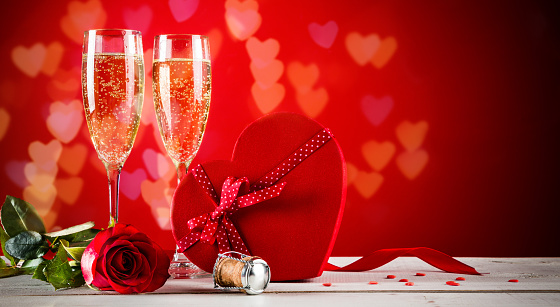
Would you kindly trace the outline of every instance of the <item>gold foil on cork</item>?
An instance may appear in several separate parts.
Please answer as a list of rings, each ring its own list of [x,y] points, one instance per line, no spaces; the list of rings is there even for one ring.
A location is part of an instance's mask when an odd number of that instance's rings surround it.
[[[261,294],[267,286],[270,280],[270,269],[265,261],[259,257],[245,255],[235,252],[228,252],[223,254],[219,254],[215,264],[213,272],[214,282],[214,288],[220,288],[226,290],[233,289],[237,289],[249,294]],[[242,258],[235,258],[226,254],[237,254]]]

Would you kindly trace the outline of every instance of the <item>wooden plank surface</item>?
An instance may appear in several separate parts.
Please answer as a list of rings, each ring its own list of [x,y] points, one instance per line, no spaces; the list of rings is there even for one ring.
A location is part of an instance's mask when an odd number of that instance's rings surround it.
[[[376,270],[365,272],[326,272],[318,278],[293,282],[271,283],[264,293],[253,297],[237,292],[225,292],[213,289],[211,278],[174,280],[170,279],[165,286],[153,293],[137,295],[121,295],[107,291],[94,291],[86,287],[56,291],[49,285],[37,280],[32,280],[30,276],[22,276],[0,279],[0,306],[42,305],[87,306],[147,306],[154,305],[249,306],[255,305],[262,306],[310,305],[337,306],[348,304],[379,306],[389,305],[456,306],[490,305],[495,306],[560,306],[560,258],[458,258],[464,262],[475,267],[479,272],[486,273],[481,276],[463,275],[442,272],[416,258],[410,257],[402,257]],[[331,258],[331,263],[341,265],[351,262],[353,258]],[[445,283],[460,276],[464,277],[466,281],[458,281],[461,286],[450,286]],[[404,282],[399,282],[403,277],[414,283],[414,286],[405,286]],[[388,274],[396,275],[397,279],[385,279]],[[425,273],[427,276],[414,276],[418,272]],[[519,279],[518,283],[507,282],[511,279]],[[378,285],[370,285],[368,281],[377,281]],[[330,287],[323,286],[326,282],[331,283]]]

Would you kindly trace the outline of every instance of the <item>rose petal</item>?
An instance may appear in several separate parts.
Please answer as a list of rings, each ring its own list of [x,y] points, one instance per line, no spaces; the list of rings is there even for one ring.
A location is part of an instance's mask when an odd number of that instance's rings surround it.
[[[92,285],[102,290],[111,290],[111,286],[107,279],[107,277],[103,269],[103,258],[97,258],[95,264],[95,271],[93,276],[94,278],[92,282]]]
[[[155,263],[157,259],[157,252],[153,245],[151,244],[146,243],[142,242],[135,242],[135,247],[138,248],[139,252],[143,254],[148,260],[150,264],[151,270],[155,269]]]
[[[122,254],[129,252],[133,249],[137,251],[131,243],[127,242],[130,246],[124,245],[119,245],[115,246],[108,250],[108,251],[103,259],[103,268],[105,273],[109,279],[113,279],[115,281],[120,281],[128,278],[129,272],[124,271],[119,268],[122,267],[122,263],[117,265],[115,264],[122,261]]]
[[[137,279],[139,283],[144,283],[149,282],[150,278],[151,280],[152,271],[150,267],[151,266],[149,260],[143,254],[139,253],[134,255],[136,258],[137,266],[135,267],[135,271],[131,274],[130,278],[133,279],[131,278]]]
[[[102,259],[102,266],[104,274],[110,279],[117,280],[121,280],[121,279],[116,272],[120,272],[112,266],[113,258],[120,258],[119,254],[122,254],[123,250],[127,250],[130,248],[129,246],[117,245],[107,251],[105,255]]]
[[[117,277],[125,284],[133,286],[137,285],[132,283],[128,280],[136,280],[144,265],[143,257],[140,253],[131,251],[127,249],[117,254],[112,258],[111,262],[112,270]],[[123,261],[127,261],[126,266],[123,265]]]
[[[159,270],[156,274],[155,272],[157,267],[158,259],[158,253],[154,245],[150,245],[142,242],[135,242],[135,244],[142,253],[146,256],[149,270],[149,278],[147,281],[146,287],[148,287],[154,277],[154,274],[163,275]],[[167,272],[169,264],[166,269],[163,277],[168,278],[169,276]],[[159,284],[159,279],[155,284]],[[150,243],[155,244],[154,241]],[[161,249],[159,246],[157,248]]]
[[[120,234],[112,237],[106,240],[106,241],[102,246],[100,250],[100,254],[106,254],[108,250],[116,246],[123,245],[128,246],[132,246],[132,244],[129,240],[130,235]]]
[[[129,260],[127,259],[131,256],[127,256],[128,252],[128,250],[122,251],[122,249],[117,253],[115,253],[113,257],[110,259],[110,263],[109,264],[117,274],[122,275],[127,275],[129,274],[131,270],[131,266],[134,266],[134,264],[130,264],[134,260]]]
[[[106,241],[112,237],[112,232],[110,227],[109,229],[103,230],[98,233],[95,237],[94,240],[87,246],[91,245],[97,253],[99,253],[106,242]]]
[[[95,241],[97,241],[96,248],[97,251],[101,251],[104,245],[113,245],[114,241],[121,240],[130,241],[127,239],[135,234],[140,233],[136,228],[131,225],[120,224],[116,224],[115,226],[102,231],[96,235]]]
[[[113,233],[113,235],[123,235],[121,234],[128,235],[132,235],[137,233],[141,233],[133,226],[128,224],[121,224],[119,223],[112,227]]]
[[[163,286],[169,277],[168,271],[170,264],[170,260],[166,253],[163,250],[157,243],[153,242],[153,246],[157,253],[157,262],[154,270],[152,274],[152,279],[149,286],[144,290],[147,292],[151,292],[156,290]]]
[[[110,284],[111,282],[111,289],[117,292],[122,294],[126,294],[137,293],[137,292],[134,287],[131,287],[127,285],[123,285],[114,283],[109,280]]]
[[[105,277],[100,275],[101,274],[97,274],[94,279],[92,283],[92,285],[101,290],[105,290],[103,291],[109,290],[113,290],[112,286],[111,285]]]
[[[135,269],[127,278],[125,282],[132,286],[137,286],[143,289],[147,287],[149,282],[151,278],[152,272],[150,268],[150,265],[145,256],[139,253],[135,255],[136,260]]]
[[[92,283],[95,270],[94,269],[96,261],[97,261],[98,253],[96,253],[93,247],[92,241],[84,251],[81,259],[81,263],[82,273],[85,280],[88,285]]]
[[[149,286],[153,276],[153,272],[151,271],[150,266],[147,259],[143,257],[143,259],[144,265],[141,266],[142,270],[142,272],[138,275],[137,280],[134,280],[138,285],[136,287],[135,292],[141,293],[143,292],[147,292],[146,290]],[[129,282],[133,282],[134,281],[132,280]]]
[[[122,241],[118,241],[113,248],[111,248],[104,259],[104,266],[108,279],[108,281],[115,290],[121,292],[125,290],[117,290],[117,288],[126,287],[133,287],[138,289],[131,289],[132,292],[140,292],[148,286],[151,278],[151,273],[150,266],[144,255],[130,242],[126,242],[123,246]],[[128,272],[120,271],[114,261],[121,261],[123,253],[128,255],[129,260],[134,262]]]
[[[130,235],[128,240],[135,243],[138,242],[143,242],[151,245],[152,241],[153,242],[148,236],[143,233],[136,233],[132,235]]]
[[[134,269],[134,265],[136,260],[133,255],[140,253],[136,247],[130,242],[123,241],[127,244],[115,244],[108,250],[106,254],[106,258],[108,258],[108,264],[112,266],[115,270],[123,274],[130,274]]]

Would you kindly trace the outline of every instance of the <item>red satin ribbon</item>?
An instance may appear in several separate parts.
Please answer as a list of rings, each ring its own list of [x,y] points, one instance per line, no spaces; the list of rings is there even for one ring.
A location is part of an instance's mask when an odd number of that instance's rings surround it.
[[[433,266],[444,271],[452,273],[477,275],[481,275],[476,269],[463,263],[444,253],[427,247],[419,247],[415,248],[406,248],[386,249],[378,250],[350,264],[343,267],[340,267],[327,263],[323,270],[328,271],[349,271],[354,272],[371,270],[379,267],[401,256],[410,255],[415,256]]]

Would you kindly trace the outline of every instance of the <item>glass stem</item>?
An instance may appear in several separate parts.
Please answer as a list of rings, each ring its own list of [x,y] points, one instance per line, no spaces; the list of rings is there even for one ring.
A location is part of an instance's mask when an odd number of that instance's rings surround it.
[[[118,222],[119,210],[119,187],[120,175],[122,166],[115,166],[106,164],[106,168],[108,177],[109,193],[109,201],[110,209],[109,207],[110,216],[109,227],[113,226]]]
[[[178,184],[178,186],[185,175],[187,174],[191,161],[183,162],[179,162],[173,161],[176,167]],[[174,254],[173,258],[173,262],[190,262],[184,254],[180,253],[178,250],[178,246],[176,245],[175,253]]]
[[[174,163],[176,168],[177,173],[177,177],[178,183],[178,185],[186,174],[187,174],[189,166],[191,161],[186,161],[188,162],[176,162]]]

